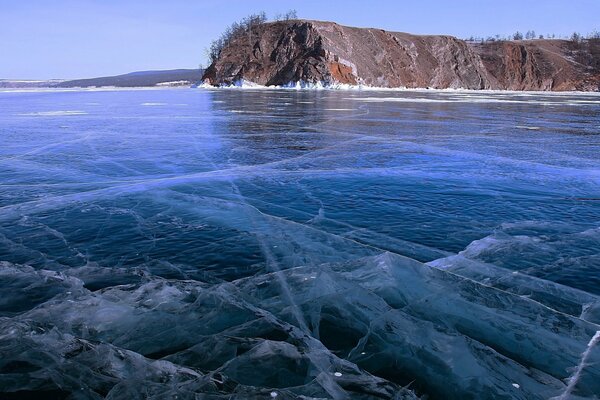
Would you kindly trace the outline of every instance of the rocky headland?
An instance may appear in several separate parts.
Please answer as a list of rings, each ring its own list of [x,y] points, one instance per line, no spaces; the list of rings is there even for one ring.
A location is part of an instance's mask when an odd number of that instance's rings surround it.
[[[261,85],[285,85],[296,82],[334,84],[362,85],[391,88],[448,88],[510,90],[572,91],[600,91],[600,39],[590,39],[577,42],[568,40],[535,40],[501,41],[478,43],[464,41],[451,36],[431,35],[415,35],[378,29],[345,27],[335,23],[304,20],[291,20],[259,24],[246,34],[233,37],[223,48],[218,57],[205,72],[202,80],[212,85],[230,85],[244,80]]]

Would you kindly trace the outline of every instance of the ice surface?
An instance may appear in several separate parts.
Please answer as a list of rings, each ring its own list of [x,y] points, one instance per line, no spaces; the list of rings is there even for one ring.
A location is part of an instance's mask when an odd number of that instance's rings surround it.
[[[598,98],[592,95],[442,91],[395,91],[259,90],[65,91],[0,94],[0,237],[0,398],[143,399],[186,398],[227,399],[268,398],[399,399],[540,399],[593,398],[600,393],[600,253],[600,186]],[[56,109],[80,111],[86,115],[38,115]]]
[[[558,398],[562,400],[571,397],[573,389],[578,385],[581,378],[584,370],[588,365],[590,355],[594,350],[594,349],[600,341],[600,331],[597,331],[590,341],[587,348],[583,353],[580,363],[575,370],[575,371],[569,379],[567,387],[563,393],[563,394]]]
[[[550,398],[564,392],[569,369],[577,366],[598,326],[550,309],[536,302],[400,257],[388,253],[345,263],[293,268],[282,272],[293,297],[290,304],[281,293],[280,281],[267,274],[218,285],[208,285],[192,281],[168,281],[151,278],[145,283],[121,286],[90,292],[74,281],[70,290],[37,307],[3,323],[5,349],[32,335],[14,328],[16,324],[29,332],[38,329],[28,347],[42,346],[47,357],[56,357],[70,347],[101,342],[137,353],[136,362],[156,365],[147,359],[164,358],[169,368],[190,368],[194,371],[211,371],[211,377],[223,375],[232,380],[231,386],[244,385],[284,389],[306,395],[331,397],[346,396],[356,388],[359,392],[391,394],[400,388],[360,371],[368,371],[401,385],[409,383],[435,396],[459,399],[466,391],[477,397]],[[585,363],[586,367],[573,391],[579,395],[598,393],[598,349],[590,347]],[[30,360],[28,353],[10,352],[13,356],[3,360],[4,366]],[[300,308],[308,327],[308,333],[298,327],[291,303]],[[177,372],[178,379],[185,378],[192,372]],[[96,385],[85,378],[84,383],[93,391]],[[109,352],[105,362],[115,369]],[[50,388],[57,381],[44,383]],[[511,383],[519,382],[518,391]]]

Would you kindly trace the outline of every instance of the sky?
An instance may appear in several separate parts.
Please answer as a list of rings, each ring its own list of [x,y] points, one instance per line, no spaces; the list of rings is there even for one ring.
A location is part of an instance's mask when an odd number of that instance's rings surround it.
[[[50,0],[0,0],[0,79],[69,79],[112,75],[142,70],[188,68],[197,68],[200,63],[206,63],[205,48],[231,23],[249,14],[264,11],[270,17],[294,8],[300,18],[334,21],[344,25],[375,28],[419,34],[447,34],[459,37],[505,35],[520,31],[534,30],[538,34],[569,35],[575,31],[585,34],[600,29],[600,0],[345,0],[341,1],[321,0],[287,1],[283,0]]]

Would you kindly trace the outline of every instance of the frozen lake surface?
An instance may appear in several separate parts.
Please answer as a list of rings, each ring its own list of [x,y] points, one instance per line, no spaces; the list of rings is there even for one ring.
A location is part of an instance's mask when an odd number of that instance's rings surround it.
[[[0,91],[0,398],[102,399],[165,398],[239,399],[256,398],[410,399],[425,396],[434,399],[579,399],[600,397],[600,207],[600,95],[420,91],[176,90],[112,91]]]

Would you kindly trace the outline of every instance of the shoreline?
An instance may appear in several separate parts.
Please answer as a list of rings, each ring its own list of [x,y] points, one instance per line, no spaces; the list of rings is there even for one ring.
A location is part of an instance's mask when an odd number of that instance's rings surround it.
[[[571,94],[600,95],[600,90],[596,91],[539,91],[517,90],[489,89],[444,88],[419,88],[397,87],[394,88],[365,85],[354,85],[334,83],[335,84],[328,84],[321,82],[313,83],[298,81],[300,82],[293,82],[283,85],[274,85],[268,86],[260,85],[250,81],[243,81],[237,81],[229,85],[221,85],[215,86],[205,83],[199,85],[195,88],[208,90],[229,89],[256,90],[302,90],[317,91],[321,90],[342,91],[368,91],[391,92],[441,92],[458,93],[462,92],[475,93],[492,93],[497,94],[504,93],[515,94],[526,93],[538,95],[547,94]]]
[[[44,93],[65,92],[140,91],[183,90],[189,89],[214,91],[225,90],[272,91],[305,91],[360,92],[396,92],[403,93],[407,92],[426,93],[455,93],[523,95],[569,96],[576,95],[581,96],[600,97],[600,91],[539,91],[517,90],[485,89],[445,88],[411,88],[403,87],[393,88],[362,85],[351,85],[341,84],[325,85],[321,83],[315,84],[300,83],[275,86],[266,86],[255,84],[250,81],[238,84],[215,86],[205,84],[188,86],[156,87],[145,86],[141,87],[117,87],[113,86],[91,87],[53,88],[54,87],[40,88],[0,88],[0,93]]]

